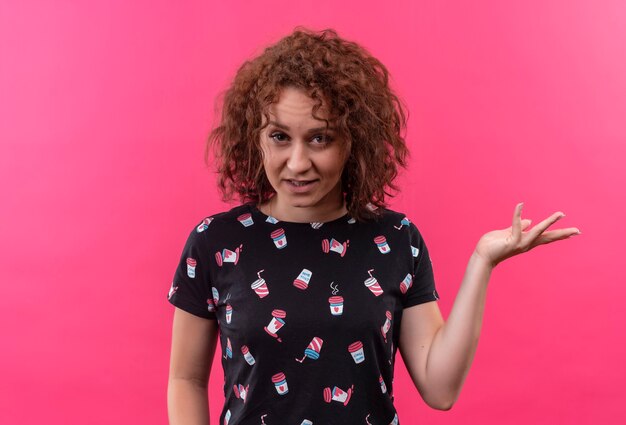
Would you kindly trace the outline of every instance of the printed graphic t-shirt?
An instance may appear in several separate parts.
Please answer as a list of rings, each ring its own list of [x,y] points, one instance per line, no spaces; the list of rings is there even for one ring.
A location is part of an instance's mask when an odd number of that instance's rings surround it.
[[[168,295],[171,304],[199,317],[218,321],[224,376],[225,403],[220,416],[220,425],[344,424],[400,424],[393,403],[393,370],[403,308],[439,299],[435,286],[432,265],[425,243],[416,226],[403,214],[386,209],[380,219],[358,223],[348,215],[325,223],[299,223],[279,221],[263,213],[250,203],[206,218],[192,230],[186,243]]]

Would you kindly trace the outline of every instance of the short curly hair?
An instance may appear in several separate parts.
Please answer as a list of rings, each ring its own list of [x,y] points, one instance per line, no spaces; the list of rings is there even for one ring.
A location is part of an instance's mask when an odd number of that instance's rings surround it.
[[[237,195],[242,202],[263,203],[275,193],[264,172],[259,136],[269,121],[268,107],[279,100],[282,87],[293,87],[304,90],[316,103],[312,111],[314,115],[325,102],[329,103],[330,118],[350,150],[342,175],[342,189],[349,214],[360,221],[379,215],[382,207],[386,207],[385,197],[399,190],[394,183],[399,166],[405,168],[408,152],[402,132],[406,129],[407,115],[400,99],[389,86],[389,73],[385,66],[357,43],[340,38],[334,29],[326,29],[319,32],[297,26],[292,33],[265,49],[262,54],[242,64],[228,89],[224,92],[219,123],[210,133],[204,157],[208,165],[212,145],[217,167],[219,188],[225,201],[230,201]],[[265,125],[261,117],[266,116]]]

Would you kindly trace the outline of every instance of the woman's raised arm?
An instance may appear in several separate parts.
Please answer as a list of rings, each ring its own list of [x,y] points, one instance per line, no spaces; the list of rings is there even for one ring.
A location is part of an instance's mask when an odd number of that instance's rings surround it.
[[[451,408],[460,393],[464,380],[469,370],[476,350],[481,329],[486,296],[487,285],[493,268],[503,260],[527,251],[539,245],[551,243],[580,233],[577,228],[558,229],[547,231],[548,227],[564,216],[561,212],[555,213],[529,230],[531,220],[520,218],[523,204],[519,203],[515,209],[512,226],[506,229],[491,231],[481,237],[470,259],[461,285],[448,319],[444,322],[436,302],[430,302],[410,307],[403,312],[400,334],[399,348],[412,379],[426,403],[431,407],[444,410]]]

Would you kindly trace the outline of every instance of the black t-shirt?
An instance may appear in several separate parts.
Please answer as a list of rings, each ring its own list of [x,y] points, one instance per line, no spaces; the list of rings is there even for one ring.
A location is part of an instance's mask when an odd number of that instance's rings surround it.
[[[357,222],[348,215],[325,223],[296,223],[279,221],[264,214],[250,203],[206,218],[192,230],[186,243],[168,295],[170,303],[190,313],[206,319],[218,320],[225,382],[225,400],[219,425],[338,424],[399,424],[393,401],[393,368],[403,309],[417,304],[437,300],[432,265],[424,240],[415,225],[402,214],[386,209],[380,219]]]

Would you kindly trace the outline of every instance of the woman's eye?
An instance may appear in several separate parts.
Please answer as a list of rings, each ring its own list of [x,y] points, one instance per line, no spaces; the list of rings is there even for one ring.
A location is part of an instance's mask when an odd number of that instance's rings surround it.
[[[315,144],[323,144],[328,143],[332,141],[332,138],[328,135],[318,135],[313,138],[313,141],[317,143]]]
[[[282,133],[278,132],[277,132],[270,134],[270,138],[277,142],[282,142],[286,140],[286,135]]]

